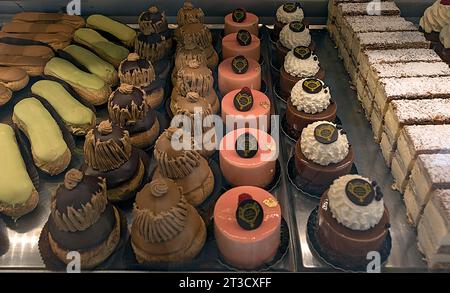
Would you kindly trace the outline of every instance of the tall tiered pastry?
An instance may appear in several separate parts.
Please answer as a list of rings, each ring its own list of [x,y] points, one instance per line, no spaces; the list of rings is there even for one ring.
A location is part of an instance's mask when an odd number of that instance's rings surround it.
[[[389,214],[383,200],[383,195],[380,188],[375,182],[358,175],[346,175],[334,181],[331,187],[322,196],[318,210],[318,219],[315,233],[320,246],[327,254],[337,262],[353,266],[364,266],[368,263],[367,256],[370,251],[381,251],[390,228],[389,218]]]
[[[210,31],[204,24],[200,23],[190,23],[182,26],[180,30],[181,36],[180,42],[178,43],[178,47],[184,46],[192,43],[204,50],[207,58],[207,64],[209,68],[214,68],[218,65],[219,61],[218,55],[213,46],[212,45],[212,35]]]
[[[446,0],[437,0],[434,4],[426,9],[423,15],[420,20],[420,27],[424,32],[426,38],[434,44],[439,43],[439,34],[444,26],[450,23],[450,1]]]
[[[162,80],[156,77],[155,70],[151,62],[151,61],[141,58],[137,53],[130,53],[126,60],[122,61],[118,69],[119,73],[120,82],[132,85],[141,88],[145,93],[145,102],[151,107],[156,108],[161,105],[164,97],[164,90]]]
[[[137,259],[139,263],[170,262],[182,262],[191,260],[201,251],[206,239],[206,228],[202,219],[194,207],[188,203],[184,195],[181,187],[176,184],[173,180],[165,178],[160,178],[148,183],[137,195],[133,211],[133,223],[131,229],[131,243]]]
[[[178,72],[180,69],[186,67],[193,60],[198,63],[202,66],[208,66],[207,62],[207,58],[205,50],[201,48],[193,42],[187,42],[181,47],[177,48],[175,56],[175,62],[171,78],[173,86],[177,84]]]
[[[198,7],[194,7],[192,3],[188,1],[184,1],[183,7],[179,9],[179,10],[177,14],[177,22],[178,26],[175,32],[174,36],[176,41],[179,42],[181,41],[181,29],[184,25],[188,24],[197,23],[204,23],[204,13],[202,9]]]
[[[295,151],[295,163],[298,174],[298,182],[309,191],[316,194],[322,194],[333,182],[333,181],[341,176],[349,174],[351,170],[354,158],[353,150],[347,139],[345,132],[338,126],[332,123],[324,121],[318,121],[308,125],[301,133],[301,137],[296,144]]]
[[[273,41],[278,41],[280,33],[283,27],[293,21],[303,22],[304,18],[304,12],[299,2],[288,2],[280,6],[279,6],[276,12],[276,19],[274,24],[273,37]]]
[[[160,125],[155,110],[148,106],[144,98],[145,96],[143,90],[128,84],[123,83],[110,97],[108,103],[108,107],[109,117],[112,123],[129,132],[132,145],[137,148],[145,149],[151,146],[155,141],[159,134]]]
[[[200,154],[198,150],[193,147],[194,144],[190,133],[183,132],[181,129],[173,128],[169,128],[162,133],[156,142],[154,152],[154,156],[157,162],[157,166],[152,179],[165,178],[173,179],[177,184],[183,188],[183,194],[189,203],[195,206],[200,205],[212,192],[214,188],[214,177],[212,171],[207,162]]]
[[[113,124],[109,120],[105,120],[87,134],[84,146],[85,168],[86,175],[105,178],[107,186],[107,195],[109,200],[114,202],[126,200],[133,197],[138,188],[140,187],[146,172],[144,163],[138,150],[132,146],[129,132]]]
[[[121,226],[119,213],[117,209],[108,202],[106,191],[106,180],[100,177],[87,175],[76,169],[70,169],[65,176],[64,183],[59,186],[51,200],[51,213],[48,219],[48,236],[51,249],[58,259],[66,264],[70,262],[73,258],[67,258],[67,254],[72,251],[76,251],[80,253],[81,257],[81,269],[91,269],[98,265],[108,258],[115,250],[120,240]]]
[[[170,108],[171,106],[172,113],[176,113],[174,106],[180,97],[185,97],[188,92],[195,92],[206,99],[210,105],[214,114],[218,113],[220,109],[220,103],[214,88],[214,79],[212,71],[204,64],[203,64],[197,59],[191,59],[177,72],[176,85],[172,91]]]
[[[216,241],[220,252],[226,262],[237,268],[251,270],[271,262],[275,256],[280,244],[280,231],[282,215],[280,206],[276,199],[268,192],[258,187],[246,186],[242,186],[231,189],[220,196],[216,204],[214,211],[214,224]]]

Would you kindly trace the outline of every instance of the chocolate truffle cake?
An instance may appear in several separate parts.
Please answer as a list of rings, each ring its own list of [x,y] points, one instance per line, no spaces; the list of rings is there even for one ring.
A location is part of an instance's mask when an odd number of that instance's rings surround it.
[[[145,93],[145,101],[150,107],[157,108],[162,103],[164,96],[164,89],[161,82],[156,77],[154,68],[151,62],[142,58],[136,53],[130,53],[126,60],[122,61],[119,67],[119,74],[120,82],[132,85],[143,89]]]
[[[148,10],[141,13],[138,19],[139,28],[141,32],[147,35],[154,33],[165,33],[168,29],[168,25],[165,12],[160,10],[155,6],[151,6]]]
[[[155,110],[148,106],[144,99],[145,94],[144,94],[143,90],[128,84],[123,84],[109,97],[108,106],[109,117],[112,123],[129,132],[130,136],[130,140],[133,146],[138,148],[145,149],[151,146],[155,141],[159,134],[159,130],[160,126],[156,114]]]
[[[298,179],[305,188],[316,194],[321,194],[331,185],[333,181],[341,176],[349,174],[351,170],[354,158],[353,150],[348,142],[345,132],[338,126],[332,123],[324,121],[318,121],[308,125],[302,132],[301,137],[296,144],[295,151],[295,163],[298,174]]]
[[[196,45],[204,50],[207,58],[207,64],[209,68],[214,68],[218,65],[219,61],[218,55],[213,46],[212,45],[212,36],[210,31],[204,24],[200,23],[193,23],[182,26],[180,30],[181,36],[180,43],[179,41],[178,46],[184,46],[188,43],[192,43]]]
[[[113,124],[109,120],[104,120],[97,127],[89,131],[86,137],[84,146],[85,168],[86,175],[106,178],[108,200],[112,201],[123,201],[132,197],[140,186],[144,177],[146,168],[138,150],[133,147],[130,138],[129,132]]]
[[[203,65],[207,66],[207,59],[205,50],[201,48],[193,42],[187,42],[181,47],[177,49],[175,56],[175,64],[172,73],[172,83],[174,86],[177,84],[178,72],[180,69],[186,67],[193,60],[197,61],[202,67]]]
[[[177,74],[176,85],[172,91],[170,108],[171,106],[172,113],[176,113],[174,106],[180,97],[186,96],[188,92],[197,92],[201,97],[205,97],[208,102],[211,106],[213,114],[217,114],[220,109],[220,103],[214,88],[214,79],[212,71],[204,64],[203,64],[197,59],[192,59],[187,62],[186,66],[182,67]]]
[[[330,89],[319,79],[311,78],[299,80],[292,89],[290,97],[287,102],[286,119],[289,134],[298,140],[303,129],[309,124],[316,121],[325,121],[334,122],[336,116],[337,106],[331,99]]]
[[[157,166],[152,179],[165,178],[173,179],[177,184],[183,188],[183,194],[189,203],[195,206],[199,205],[212,193],[214,186],[214,177],[212,171],[209,166],[207,161],[203,158],[194,146],[190,133],[183,132],[183,130],[171,127],[161,134],[156,142],[154,152],[154,157],[157,163]],[[175,148],[182,147],[178,150]]]
[[[181,41],[181,29],[184,25],[194,23],[204,23],[204,13],[202,9],[194,6],[191,2],[187,1],[184,1],[183,7],[179,9],[179,10],[177,14],[177,21],[178,27],[176,28],[174,36],[176,41],[179,42]]]
[[[368,263],[367,256],[370,251],[380,251],[389,232],[390,225],[389,220],[389,214],[383,200],[383,195],[380,188],[376,183],[358,175],[346,175],[334,181],[329,190],[325,192],[322,196],[318,210],[318,219],[315,233],[320,246],[331,257],[338,262],[349,265],[360,266],[364,266]]]
[[[273,36],[275,41],[278,41],[280,33],[283,27],[289,24],[290,22],[295,21],[303,22],[304,18],[304,12],[300,3],[298,2],[288,2],[280,6],[279,6],[276,12],[276,19],[274,25]]]
[[[76,169],[71,169],[65,174],[64,184],[60,185],[51,200],[51,213],[47,221],[48,231],[48,237],[51,249],[58,259],[65,263],[69,263],[72,259],[66,257],[69,252],[76,251],[80,253],[81,257],[81,269],[91,269],[107,259],[115,250],[120,240],[120,218],[118,210],[109,203],[107,199],[106,182],[104,178],[87,175]]]
[[[155,262],[182,262],[191,260],[201,251],[206,239],[206,228],[202,219],[194,207],[188,203],[183,194],[182,188],[176,184],[173,180],[165,178],[160,178],[153,181],[145,186],[137,195],[133,211],[133,223],[131,229],[131,243],[138,262],[142,263]]]

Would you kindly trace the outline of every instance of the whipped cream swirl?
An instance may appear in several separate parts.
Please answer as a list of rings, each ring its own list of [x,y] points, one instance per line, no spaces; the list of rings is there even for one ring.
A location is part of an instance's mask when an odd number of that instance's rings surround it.
[[[384,202],[382,198],[379,200],[374,199],[371,203],[365,206],[356,205],[349,199],[346,193],[346,187],[348,182],[354,179],[361,179],[367,181],[370,185],[372,182],[366,178],[356,175],[345,175],[335,180],[328,191],[329,205],[328,205],[333,216],[339,223],[352,230],[366,231],[379,223],[384,213]]]
[[[303,81],[306,79],[303,79],[296,83],[291,92],[291,101],[293,105],[298,111],[302,111],[306,113],[312,114],[319,113],[327,109],[330,104],[331,96],[329,88],[321,81],[323,87],[320,92],[315,94],[311,94],[305,91],[303,87]]]
[[[301,150],[303,154],[307,159],[312,161],[317,164],[324,166],[335,163],[339,163],[346,158],[349,152],[349,145],[348,140],[346,135],[337,130],[338,133],[337,140],[329,144],[325,144],[318,141],[315,136],[315,131],[316,127],[322,124],[328,124],[332,125],[336,128],[336,125],[332,123],[324,121],[318,121],[308,125],[307,127],[303,129],[301,136],[300,141]]]
[[[441,0],[437,0],[433,5],[429,7],[425,10],[424,14],[420,20],[420,25],[426,33],[436,32],[440,32],[444,26],[450,23],[450,5],[441,4]]]
[[[276,19],[280,22],[286,24],[290,23],[292,21],[303,21],[304,17],[304,13],[302,8],[298,6],[294,12],[286,12],[283,7],[283,5],[280,5],[276,12]]]
[[[296,57],[291,49],[287,54],[285,58],[284,64],[284,68],[290,75],[302,78],[315,76],[318,72],[320,70],[319,61],[316,55],[313,54],[308,58],[304,60]]]
[[[282,45],[290,50],[291,50],[298,46],[304,46],[308,47],[311,43],[311,37],[309,29],[306,26],[303,31],[299,32],[295,32],[291,30],[289,25],[285,25],[281,31],[280,34],[280,41]]]

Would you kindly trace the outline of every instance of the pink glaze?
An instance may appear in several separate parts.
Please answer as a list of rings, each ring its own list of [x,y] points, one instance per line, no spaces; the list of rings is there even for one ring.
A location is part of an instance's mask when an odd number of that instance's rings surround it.
[[[230,132],[223,137],[220,143],[219,156],[221,171],[228,183],[234,186],[245,186],[245,185],[261,187],[263,188],[272,182],[275,172],[276,161],[278,154],[277,145],[275,141],[270,135],[263,131],[252,128],[241,128]],[[251,158],[243,158],[239,156],[235,149],[236,139],[244,133],[249,133],[257,139],[259,147],[255,156]]]
[[[269,199],[275,200],[275,198],[268,192],[260,188],[248,186],[240,186],[232,189],[224,193],[218,200],[215,206],[214,214],[215,237],[220,252],[227,262],[238,268],[245,269],[253,269],[271,261],[273,259],[280,244],[281,209],[279,204],[271,207],[264,203],[264,200]],[[247,193],[262,206],[264,214],[264,218],[261,226],[254,230],[246,230],[239,226],[236,219],[236,212],[238,205],[239,194]]]
[[[252,13],[246,12],[246,17],[244,21],[240,23],[236,22],[233,21],[232,17],[232,13],[230,13],[225,16],[224,23],[225,23],[224,30],[224,34],[226,35],[237,32],[242,29],[248,30],[250,34],[257,35],[259,34],[258,29],[258,25],[259,21],[258,17],[254,14]]]
[[[248,59],[252,59],[259,62],[260,56],[260,40],[257,36],[252,34],[252,39],[251,43],[246,46],[243,46],[239,44],[236,38],[238,33],[232,33],[225,36],[222,40],[222,53],[223,59],[225,59],[236,56],[241,55],[245,56]]]
[[[232,63],[233,57],[226,59],[219,64],[218,71],[218,84],[220,93],[224,96],[231,91],[235,89],[240,89],[243,87],[248,87],[252,89],[260,90],[261,86],[261,68],[258,62],[252,59],[248,59],[249,65],[248,71],[242,74],[238,74],[233,71],[232,67]]]
[[[222,105],[222,120],[226,123],[227,121],[227,115],[233,125],[224,125],[229,129],[235,129],[247,127],[251,128],[255,128],[266,131],[270,128],[270,106],[271,104],[269,98],[262,92],[255,90],[251,90],[254,102],[252,108],[247,112],[239,111],[234,105],[234,98],[241,89],[237,89],[230,92],[223,97],[221,105]]]

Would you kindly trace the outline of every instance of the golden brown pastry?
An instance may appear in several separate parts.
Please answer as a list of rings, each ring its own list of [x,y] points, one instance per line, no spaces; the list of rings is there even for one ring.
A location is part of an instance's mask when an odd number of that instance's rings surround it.
[[[189,204],[183,194],[182,188],[177,185],[174,181],[166,178],[161,178],[153,181],[145,186],[137,195],[133,211],[133,223],[131,229],[131,243],[137,259],[138,263],[171,262],[184,262],[193,259],[201,250],[204,245],[206,238],[206,228],[202,219],[194,207]]]
[[[48,60],[38,57],[10,55],[2,55],[0,51],[0,66],[5,66],[18,68],[26,71],[29,76],[38,76],[43,74],[44,68]]]
[[[181,129],[173,128],[168,128],[156,141],[154,152],[154,157],[158,166],[154,172],[153,179],[164,178],[169,178],[174,180],[177,184],[183,188],[183,193],[189,203],[195,206],[199,205],[212,193],[214,186],[214,176],[207,162],[193,146],[194,144],[189,133],[183,133],[180,137]],[[187,146],[179,150],[173,149],[172,140],[182,143]]]
[[[29,80],[28,73],[24,70],[19,68],[9,67],[0,67],[0,84],[2,84],[7,87],[12,91],[18,91],[22,89],[28,84]]]
[[[32,12],[22,12],[15,15],[11,21],[16,22],[44,23],[45,24],[57,23],[68,24],[72,26],[76,29],[85,26],[85,21],[82,17],[75,15],[71,15],[60,13],[54,13]]]
[[[36,57],[42,58],[43,60],[47,61],[54,57],[54,52],[50,47],[43,45],[16,45],[12,44],[4,43],[0,41],[0,55],[13,56]]]
[[[12,33],[0,32],[0,38],[14,38],[27,40],[36,41],[48,44],[50,46],[55,50],[63,49],[69,45],[71,41],[71,37],[68,36],[62,33]]]
[[[55,23],[57,24],[52,23],[48,24],[42,23],[35,23],[15,22],[11,22],[3,25],[2,32],[11,33],[41,34],[40,33],[50,34],[54,33],[63,34],[67,36],[72,37],[75,30],[73,26],[67,24],[61,23]]]
[[[12,99],[12,94],[11,90],[4,85],[2,84],[0,84],[0,106],[4,105],[5,104],[10,101],[11,97]]]

